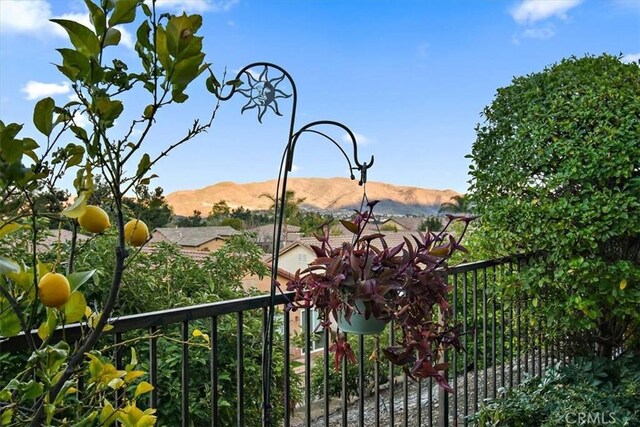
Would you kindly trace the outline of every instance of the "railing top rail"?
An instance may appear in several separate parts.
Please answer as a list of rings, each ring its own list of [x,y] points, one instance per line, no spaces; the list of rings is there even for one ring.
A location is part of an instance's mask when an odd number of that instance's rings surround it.
[[[268,307],[270,303],[271,296],[267,294],[198,305],[123,316],[110,319],[108,323],[114,327],[105,333],[122,333],[130,331],[181,323],[186,321],[190,321]],[[26,341],[23,332],[17,336],[0,342],[0,351],[16,351],[26,347]],[[81,336],[82,329],[86,327],[86,323],[75,323],[64,326],[64,335],[67,340],[72,340]],[[275,301],[276,305],[284,305],[293,298],[293,292],[277,295]],[[53,342],[62,339],[63,329],[57,329],[53,335]],[[37,331],[32,331],[32,336],[37,339]]]
[[[448,274],[457,274],[464,273],[470,271],[479,270],[488,268],[516,261],[527,258],[527,255],[512,255],[494,259],[463,263],[442,270]]]
[[[268,307],[270,303],[270,294],[262,295],[191,306],[123,316],[113,318],[108,322],[114,327],[107,333],[122,333],[134,330],[146,329],[217,316]],[[488,260],[465,263],[441,270],[447,274],[460,274],[471,271],[484,269],[503,264],[523,258],[523,255],[516,255]],[[0,352],[21,350],[26,347],[24,332],[17,336],[0,342]],[[75,323],[64,326],[64,337],[68,340],[74,340],[81,336],[82,330],[87,324]],[[276,305],[283,305],[293,298],[293,292],[276,295]],[[53,342],[62,339],[63,333],[62,329],[57,329],[53,334]],[[37,331],[33,330],[31,334],[37,340]]]

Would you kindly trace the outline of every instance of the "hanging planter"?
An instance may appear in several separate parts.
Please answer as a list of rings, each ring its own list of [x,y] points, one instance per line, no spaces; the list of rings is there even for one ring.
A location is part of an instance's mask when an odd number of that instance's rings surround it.
[[[365,304],[361,299],[355,299],[355,306],[356,310],[351,311],[350,314],[349,319],[346,318],[345,310],[338,310],[336,320],[337,325],[340,331],[363,335],[376,335],[383,332],[388,322],[377,318],[371,313],[367,319]]]
[[[401,332],[401,336],[390,346],[383,350],[385,356],[392,363],[402,367],[411,378],[433,378],[445,389],[451,391],[442,372],[447,366],[439,362],[445,348],[461,348],[457,328],[449,322],[448,286],[439,270],[456,250],[466,251],[460,244],[472,217],[448,215],[449,222],[442,231],[414,235],[391,248],[381,233],[365,234],[366,225],[373,219],[375,201],[368,204],[368,210],[358,213],[352,221],[341,222],[354,235],[350,243],[342,243],[338,248],[330,245],[330,230],[326,226],[322,236],[316,236],[321,246],[311,246],[317,257],[307,269],[297,272],[294,279],[287,283],[287,290],[295,293],[291,307],[316,308],[322,327],[336,328],[343,332],[361,334],[380,334],[391,319]],[[337,367],[344,356],[349,360],[355,360],[354,352],[342,334],[334,334],[334,344],[330,349],[335,352]],[[462,222],[464,227],[458,239],[446,231],[451,224],[457,221]],[[435,321],[437,317],[444,320]]]

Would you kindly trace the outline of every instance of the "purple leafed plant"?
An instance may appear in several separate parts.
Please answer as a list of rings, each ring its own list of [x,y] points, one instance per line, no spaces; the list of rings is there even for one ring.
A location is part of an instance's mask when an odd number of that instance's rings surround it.
[[[294,279],[287,283],[286,290],[295,292],[294,300],[288,308],[294,310],[300,308],[316,308],[320,322],[320,327],[329,328],[341,314],[348,323],[355,312],[385,321],[392,321],[402,332],[400,340],[383,350],[389,361],[400,366],[412,378],[434,378],[445,390],[452,391],[442,373],[449,365],[441,362],[443,351],[448,348],[462,349],[457,326],[450,324],[448,296],[450,290],[444,280],[443,274],[447,261],[455,251],[467,251],[460,243],[473,217],[447,215],[448,222],[441,232],[417,233],[394,247],[389,246],[382,233],[365,234],[365,228],[373,219],[375,201],[368,204],[368,210],[357,213],[353,221],[340,221],[353,235],[351,243],[344,243],[339,247],[331,247],[328,224],[322,226],[322,235],[316,235],[319,245],[311,245],[317,257],[307,269],[296,272]],[[354,353],[344,336],[337,332],[330,350],[334,352],[336,370],[344,357],[355,364]],[[457,239],[447,231],[454,222],[462,222],[465,226]],[[361,312],[356,306],[356,300],[360,301]]]

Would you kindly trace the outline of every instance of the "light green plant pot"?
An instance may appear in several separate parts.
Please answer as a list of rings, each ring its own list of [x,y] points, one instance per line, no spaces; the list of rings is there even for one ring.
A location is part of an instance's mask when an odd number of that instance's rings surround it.
[[[387,322],[377,319],[372,315],[367,319],[364,314],[365,310],[364,304],[361,301],[357,300],[355,305],[363,314],[354,311],[350,318],[350,323],[346,320],[341,312],[338,313],[337,324],[340,330],[344,332],[365,335],[376,335],[381,333],[385,329]]]

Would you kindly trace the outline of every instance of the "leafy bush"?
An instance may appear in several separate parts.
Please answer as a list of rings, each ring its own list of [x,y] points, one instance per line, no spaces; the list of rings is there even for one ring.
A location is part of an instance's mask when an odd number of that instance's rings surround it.
[[[553,329],[561,337],[576,335],[587,342],[585,349],[596,347],[599,355],[610,357],[616,347],[629,342],[640,324],[640,141],[640,67],[636,64],[624,64],[617,57],[603,55],[598,57],[570,58],[537,73],[515,78],[510,86],[498,89],[494,102],[484,110],[485,122],[477,126],[477,137],[471,156],[471,199],[481,219],[476,235],[491,256],[543,252],[547,254],[523,269],[521,279],[505,287],[508,295],[517,295],[530,299],[532,311],[554,321]]]
[[[484,404],[478,413],[471,418],[475,426],[537,426],[550,427],[580,425],[599,425],[632,426],[640,425],[640,358],[627,356],[617,361],[602,359],[577,359],[572,363],[564,365],[559,364],[547,370],[543,376],[529,379],[519,386],[506,392],[499,398]]]

